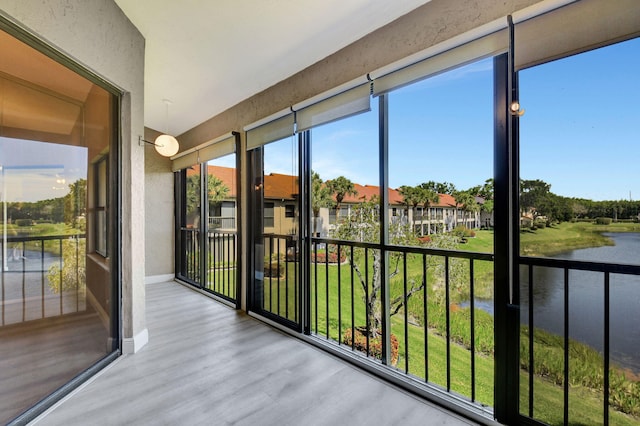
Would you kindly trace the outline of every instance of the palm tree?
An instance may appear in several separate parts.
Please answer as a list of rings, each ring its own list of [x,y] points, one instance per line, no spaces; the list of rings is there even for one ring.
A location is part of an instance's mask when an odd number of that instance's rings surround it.
[[[419,188],[405,185],[401,185],[398,189],[399,194],[403,197],[403,202],[407,205],[407,209],[412,208],[412,229],[414,228],[415,222],[415,208],[419,205],[421,201]]]
[[[313,233],[316,233],[317,226],[316,222],[320,212],[320,209],[324,207],[332,207],[334,203],[331,196],[331,191],[327,184],[324,184],[318,173],[312,171],[311,183],[312,187],[312,194],[311,199],[313,219],[313,227],[314,225]]]
[[[461,207],[463,211],[463,221],[466,225],[466,213],[475,213],[479,211],[480,207],[477,202],[474,195],[467,191],[456,191],[453,195],[456,201],[456,208]]]
[[[437,204],[439,201],[439,195],[437,191],[431,187],[431,185],[423,183],[419,186],[420,192],[420,199],[423,207],[427,209],[428,213],[428,234],[431,234],[431,212],[430,208],[432,204]]]
[[[329,189],[330,193],[335,195],[335,199],[336,217],[338,217],[341,204],[345,196],[349,195],[356,196],[357,192],[355,189],[354,185],[350,180],[343,176],[340,176],[334,179],[326,181],[326,184]]]

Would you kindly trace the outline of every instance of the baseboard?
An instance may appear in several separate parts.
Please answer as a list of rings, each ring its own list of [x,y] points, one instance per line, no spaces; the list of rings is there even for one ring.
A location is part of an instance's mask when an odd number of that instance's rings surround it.
[[[146,328],[132,338],[124,338],[122,344],[122,350],[123,354],[133,354],[137,352],[148,343],[149,337],[148,332]]]
[[[145,276],[145,285],[153,284],[162,283],[174,280],[175,276],[174,274],[165,274],[161,275]]]

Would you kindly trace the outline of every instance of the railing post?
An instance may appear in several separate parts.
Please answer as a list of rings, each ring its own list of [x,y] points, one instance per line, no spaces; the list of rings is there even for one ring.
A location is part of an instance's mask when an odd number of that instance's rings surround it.
[[[517,253],[519,249],[517,197],[518,196],[517,139],[509,109],[510,90],[512,83],[509,71],[509,59],[506,53],[494,58],[494,191],[494,255],[494,334],[495,344],[494,377],[494,413],[498,421],[505,424],[518,424],[519,413],[519,322],[517,274],[518,274]]]
[[[389,219],[389,204],[387,186],[388,188],[388,163],[386,160],[388,157],[388,96],[384,94],[379,97],[379,150],[380,166],[379,170],[380,186],[380,238],[380,272],[381,286],[380,291],[382,327],[382,362],[388,365],[391,361],[391,347],[390,294],[389,283],[388,254],[387,249],[389,241],[388,237]]]

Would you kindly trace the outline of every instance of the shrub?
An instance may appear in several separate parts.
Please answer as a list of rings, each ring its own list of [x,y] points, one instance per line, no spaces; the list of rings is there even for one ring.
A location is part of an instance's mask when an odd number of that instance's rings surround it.
[[[271,262],[264,262],[264,278],[270,277],[279,278],[284,274],[284,264],[277,261]]]
[[[326,252],[321,252],[313,253],[312,251],[311,257],[313,262],[319,263],[323,263],[327,262],[327,256]],[[338,263],[338,257],[336,252],[329,252],[328,257],[328,263]],[[346,259],[345,253],[341,253],[340,259],[340,263],[343,263]]]
[[[452,233],[457,236],[461,238],[468,238],[475,237],[475,232],[469,229],[464,225],[458,225],[453,229]]]
[[[597,218],[596,219],[596,224],[599,225],[609,225],[612,223],[612,219],[611,218],[603,217],[599,217]]]
[[[15,222],[16,225],[20,227],[32,226],[33,224],[33,223],[32,219],[16,219]]]
[[[348,346],[352,346],[357,351],[367,353],[367,342],[366,331],[355,327],[355,340],[353,339],[352,330],[353,329],[349,328],[343,333],[343,343]],[[379,336],[375,338],[369,338],[369,351],[368,355],[382,360],[382,344],[381,337]],[[390,334],[391,346],[390,350],[391,354],[391,365],[395,366],[397,363],[399,355],[399,342],[397,338],[394,334]]]

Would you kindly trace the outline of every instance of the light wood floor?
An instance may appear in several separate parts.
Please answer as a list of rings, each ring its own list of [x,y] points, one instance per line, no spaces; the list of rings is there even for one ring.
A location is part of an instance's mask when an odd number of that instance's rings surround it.
[[[147,285],[147,322],[150,342],[137,354],[122,357],[85,386],[33,423],[39,425],[346,425],[467,425],[471,422],[405,393],[322,351],[176,283],[163,283]]]

